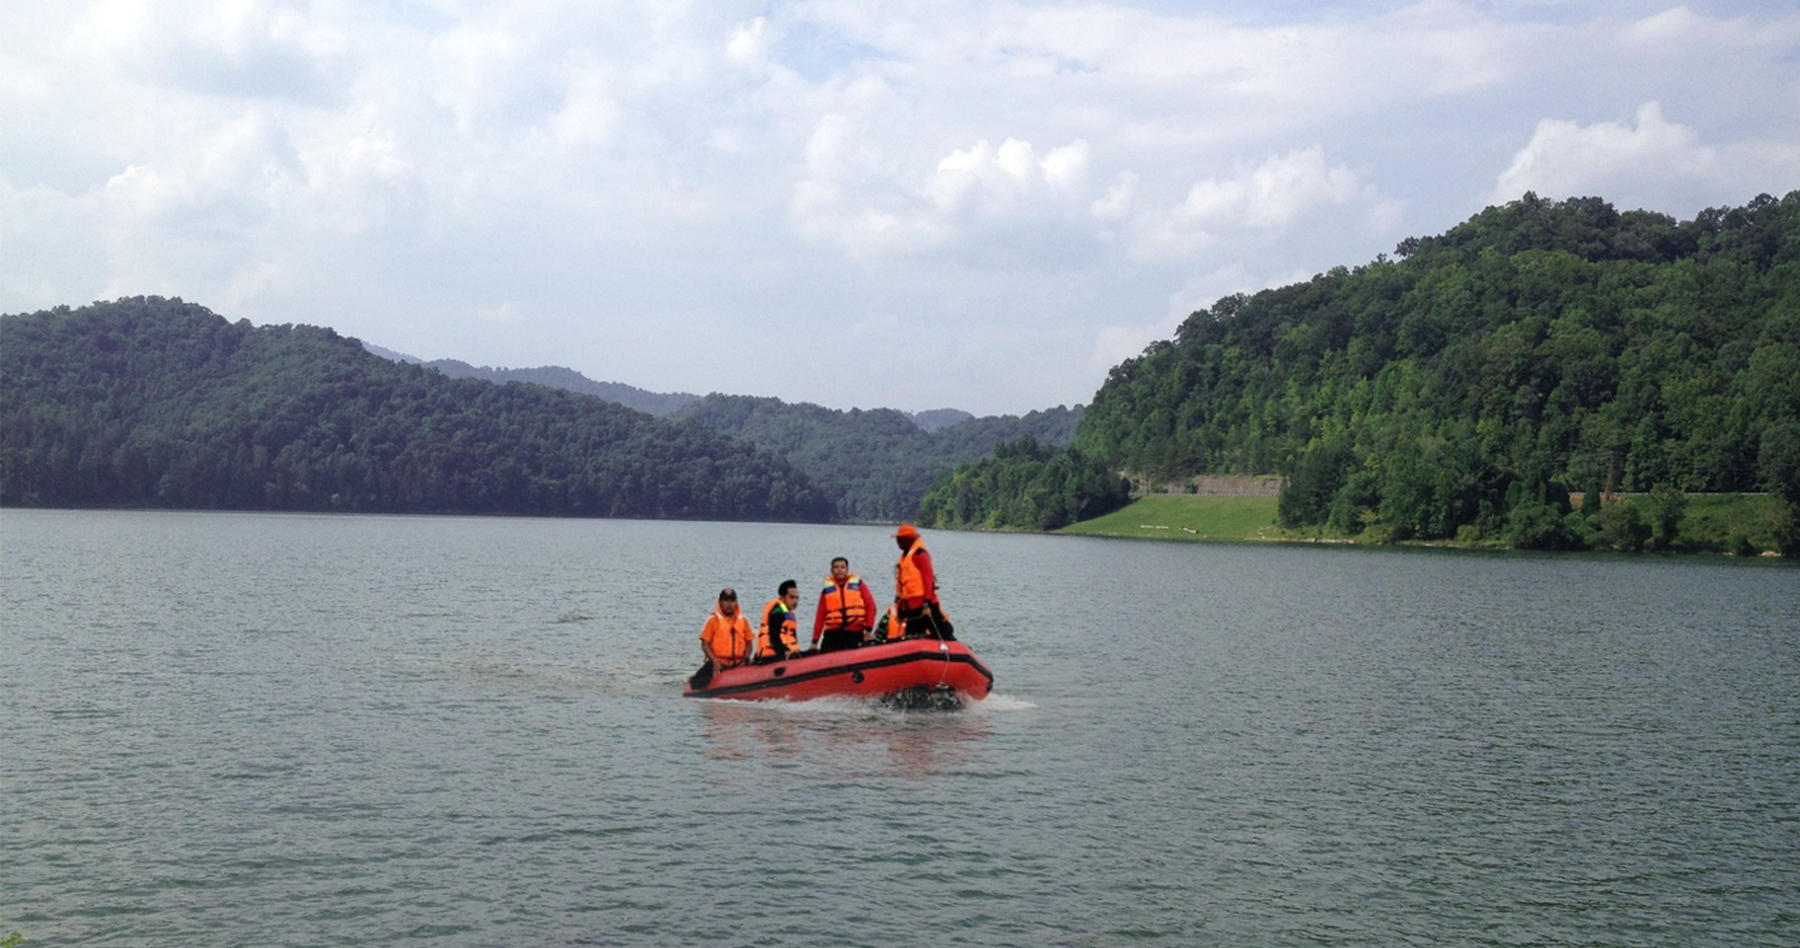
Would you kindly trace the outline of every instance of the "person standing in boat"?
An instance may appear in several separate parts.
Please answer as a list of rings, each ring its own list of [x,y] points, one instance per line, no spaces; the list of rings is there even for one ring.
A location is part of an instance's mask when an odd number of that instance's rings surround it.
[[[778,596],[765,604],[756,638],[757,646],[756,658],[758,662],[783,661],[799,653],[797,642],[797,615],[794,611],[799,599],[796,580],[788,579],[778,586]]]
[[[739,610],[738,597],[734,589],[727,587],[718,596],[717,607],[707,621],[699,636],[706,662],[689,681],[695,689],[705,688],[718,672],[747,663],[750,659],[753,637],[748,621]]]
[[[912,524],[901,524],[894,535],[901,553],[896,568],[896,605],[905,636],[931,636],[948,641],[954,641],[953,626],[943,612],[938,598],[935,571],[930,556],[917,529]]]
[[[860,646],[866,639],[876,612],[874,596],[860,576],[850,572],[847,558],[839,556],[832,560],[829,575],[818,602],[812,640],[814,647],[823,652]]]

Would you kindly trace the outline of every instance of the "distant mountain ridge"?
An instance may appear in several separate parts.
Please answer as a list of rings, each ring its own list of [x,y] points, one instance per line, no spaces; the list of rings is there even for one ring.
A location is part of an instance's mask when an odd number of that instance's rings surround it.
[[[838,410],[807,403],[790,404],[775,399],[714,394],[684,407],[671,417],[725,433],[781,456],[836,500],[838,519],[857,521],[888,521],[914,519],[930,486],[959,465],[988,456],[1000,443],[1028,437],[1043,445],[1068,446],[1084,412],[1083,406],[1059,406],[1018,416],[970,417],[929,431],[912,416],[894,409]],[[938,421],[959,413],[952,409],[928,413]]]
[[[972,413],[958,409],[944,408],[913,413],[910,417],[918,426],[928,432],[934,431],[976,418]]]
[[[500,384],[515,382],[537,384],[600,397],[657,416],[669,415],[691,403],[699,400],[700,396],[685,392],[665,393],[653,392],[623,383],[598,381],[568,367],[551,365],[515,369],[478,366],[456,359],[426,360],[364,341],[362,345],[370,352],[393,361],[417,364],[436,369],[453,378],[476,378]],[[976,418],[973,413],[956,408],[940,408],[912,413],[900,412],[922,429],[931,432]]]
[[[599,397],[656,416],[665,416],[698,399],[696,395],[685,393],[663,393],[653,392],[622,383],[595,381],[572,369],[560,366],[546,366],[516,369],[479,367],[454,359],[440,359],[422,363],[453,378],[477,378],[503,385],[509,382],[531,383]]]
[[[977,416],[961,409],[943,408],[911,413],[889,408],[839,410],[808,403],[788,403],[776,398],[711,393],[703,398],[685,393],[657,393],[618,383],[595,381],[570,368],[555,366],[520,369],[478,367],[453,359],[426,361],[364,343],[370,351],[389,359],[413,362],[455,378],[473,378],[501,385],[516,381],[587,394],[668,419],[708,428],[781,456],[833,498],[838,519],[857,521],[892,521],[914,519],[930,486],[959,465],[986,458],[998,444],[1028,437],[1036,444],[1057,448],[1068,446],[1083,414],[1084,406],[1059,406],[1016,416]]]

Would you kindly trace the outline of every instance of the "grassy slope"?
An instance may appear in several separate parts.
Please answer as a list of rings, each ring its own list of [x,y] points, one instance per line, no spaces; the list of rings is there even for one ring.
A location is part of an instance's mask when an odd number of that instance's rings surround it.
[[[1075,524],[1058,531],[1066,534],[1185,539],[1237,540],[1271,538],[1283,534],[1275,525],[1276,497],[1256,497],[1173,495],[1153,495],[1144,497],[1113,513]]]
[[[1775,549],[1777,545],[1772,527],[1776,521],[1781,503],[1777,498],[1766,495],[1732,494],[1689,495],[1684,517],[1678,526],[1676,548],[1685,551],[1728,551],[1735,537],[1742,536],[1758,551]]]
[[[1318,531],[1287,531],[1275,525],[1276,498],[1178,495],[1154,495],[1141,498],[1121,510],[1056,531],[1063,534],[1189,540],[1319,539]],[[1677,550],[1689,552],[1725,552],[1734,537],[1744,536],[1757,551],[1774,549],[1776,545],[1769,526],[1780,503],[1774,498],[1762,495],[1730,494],[1690,494],[1686,513],[1678,529]]]

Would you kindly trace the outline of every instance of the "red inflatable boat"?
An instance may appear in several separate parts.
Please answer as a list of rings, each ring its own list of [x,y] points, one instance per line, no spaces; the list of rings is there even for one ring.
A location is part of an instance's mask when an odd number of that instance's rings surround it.
[[[828,652],[809,652],[785,661],[742,666],[722,671],[699,690],[689,682],[683,696],[704,698],[804,700],[835,695],[844,695],[896,699],[908,705],[986,698],[992,687],[994,675],[964,643],[930,638],[914,638]]]

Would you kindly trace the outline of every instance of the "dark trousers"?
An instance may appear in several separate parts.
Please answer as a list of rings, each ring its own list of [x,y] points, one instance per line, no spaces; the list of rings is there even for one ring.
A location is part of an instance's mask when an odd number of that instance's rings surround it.
[[[863,644],[863,634],[861,630],[843,629],[828,629],[823,631],[819,651],[826,652],[858,647]]]
[[[924,606],[911,610],[902,610],[899,615],[902,622],[906,637],[924,636],[938,638],[945,641],[955,641],[954,628],[937,603],[928,602]]]

